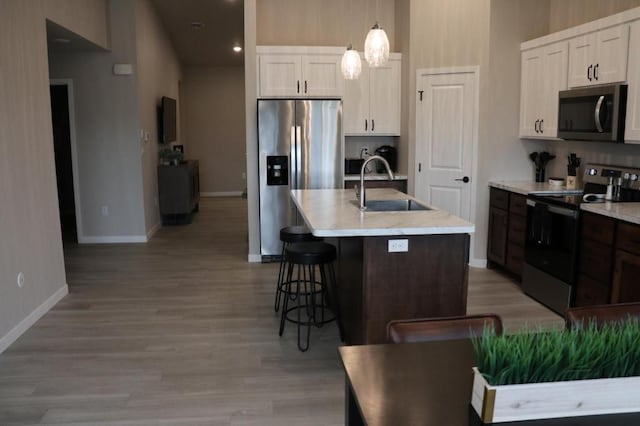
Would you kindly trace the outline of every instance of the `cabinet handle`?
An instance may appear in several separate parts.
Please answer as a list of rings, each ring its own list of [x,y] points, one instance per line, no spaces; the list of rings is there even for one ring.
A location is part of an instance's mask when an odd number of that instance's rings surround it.
[[[298,79],[297,84],[297,93],[300,93],[300,82]]]
[[[307,91],[307,82],[305,79],[304,84],[304,92],[306,95]]]
[[[375,131],[375,123],[374,119],[371,119],[372,124],[371,129],[371,131]]]
[[[368,129],[368,121],[369,120],[365,119],[365,131],[369,130]]]
[[[592,82],[591,71],[593,67],[593,65],[589,65],[587,73],[588,80]]]
[[[594,70],[593,74],[596,81],[598,80],[598,72],[599,64],[597,64],[594,66]]]
[[[536,133],[539,133],[538,126],[538,124],[540,120],[539,119],[535,121],[534,125],[534,129]]]
[[[541,118],[539,125],[540,133],[544,133],[543,126],[543,124],[544,120],[542,119]]]

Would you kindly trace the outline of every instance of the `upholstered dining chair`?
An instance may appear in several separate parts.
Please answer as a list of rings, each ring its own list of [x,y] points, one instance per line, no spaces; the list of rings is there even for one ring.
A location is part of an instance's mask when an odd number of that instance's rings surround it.
[[[493,327],[497,335],[501,335],[503,330],[502,321],[498,315],[494,314],[484,314],[480,315],[474,315],[450,317],[429,318],[398,320],[392,320],[387,325],[387,341],[391,343],[402,343],[460,339],[483,335],[486,326]]]
[[[585,325],[594,320],[598,328],[604,324],[612,324],[631,317],[640,320],[640,302],[634,302],[632,303],[626,303],[577,307],[567,309],[565,315],[566,328],[571,329]]]

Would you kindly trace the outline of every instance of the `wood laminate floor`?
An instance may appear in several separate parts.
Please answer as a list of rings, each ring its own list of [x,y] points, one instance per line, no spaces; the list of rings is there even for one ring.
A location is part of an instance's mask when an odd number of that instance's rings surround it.
[[[69,294],[0,356],[0,425],[291,425],[343,425],[344,378],[337,352],[339,343],[334,323],[312,331],[311,346],[307,353],[297,351],[294,329],[289,325],[282,338],[277,337],[278,319],[273,310],[274,283],[278,264],[251,264],[247,262],[246,200],[238,198],[202,199],[200,211],[189,226],[162,227],[149,244],[111,245],[70,245],[64,248]],[[561,318],[522,294],[514,283],[494,271],[471,269],[468,313],[495,312],[502,316],[509,331],[527,322],[545,327],[562,326]]]

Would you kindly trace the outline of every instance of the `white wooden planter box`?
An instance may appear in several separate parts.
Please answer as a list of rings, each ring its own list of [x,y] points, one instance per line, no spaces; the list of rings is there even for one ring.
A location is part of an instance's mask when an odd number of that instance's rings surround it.
[[[640,412],[640,377],[634,377],[556,382],[495,386],[490,385],[474,366],[474,378],[472,391],[471,404],[484,423],[494,423],[535,419],[570,417],[605,414]]]

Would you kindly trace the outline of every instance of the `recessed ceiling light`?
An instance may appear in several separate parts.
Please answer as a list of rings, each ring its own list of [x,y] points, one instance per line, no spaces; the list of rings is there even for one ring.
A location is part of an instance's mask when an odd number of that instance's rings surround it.
[[[233,47],[233,51],[236,52],[240,52],[242,51],[242,47],[238,45],[237,45]]]
[[[196,22],[191,22],[191,27],[197,30],[201,29],[205,27],[205,25],[203,22],[195,21]]]
[[[70,40],[66,38],[56,38],[52,40],[57,43],[70,43]]]

